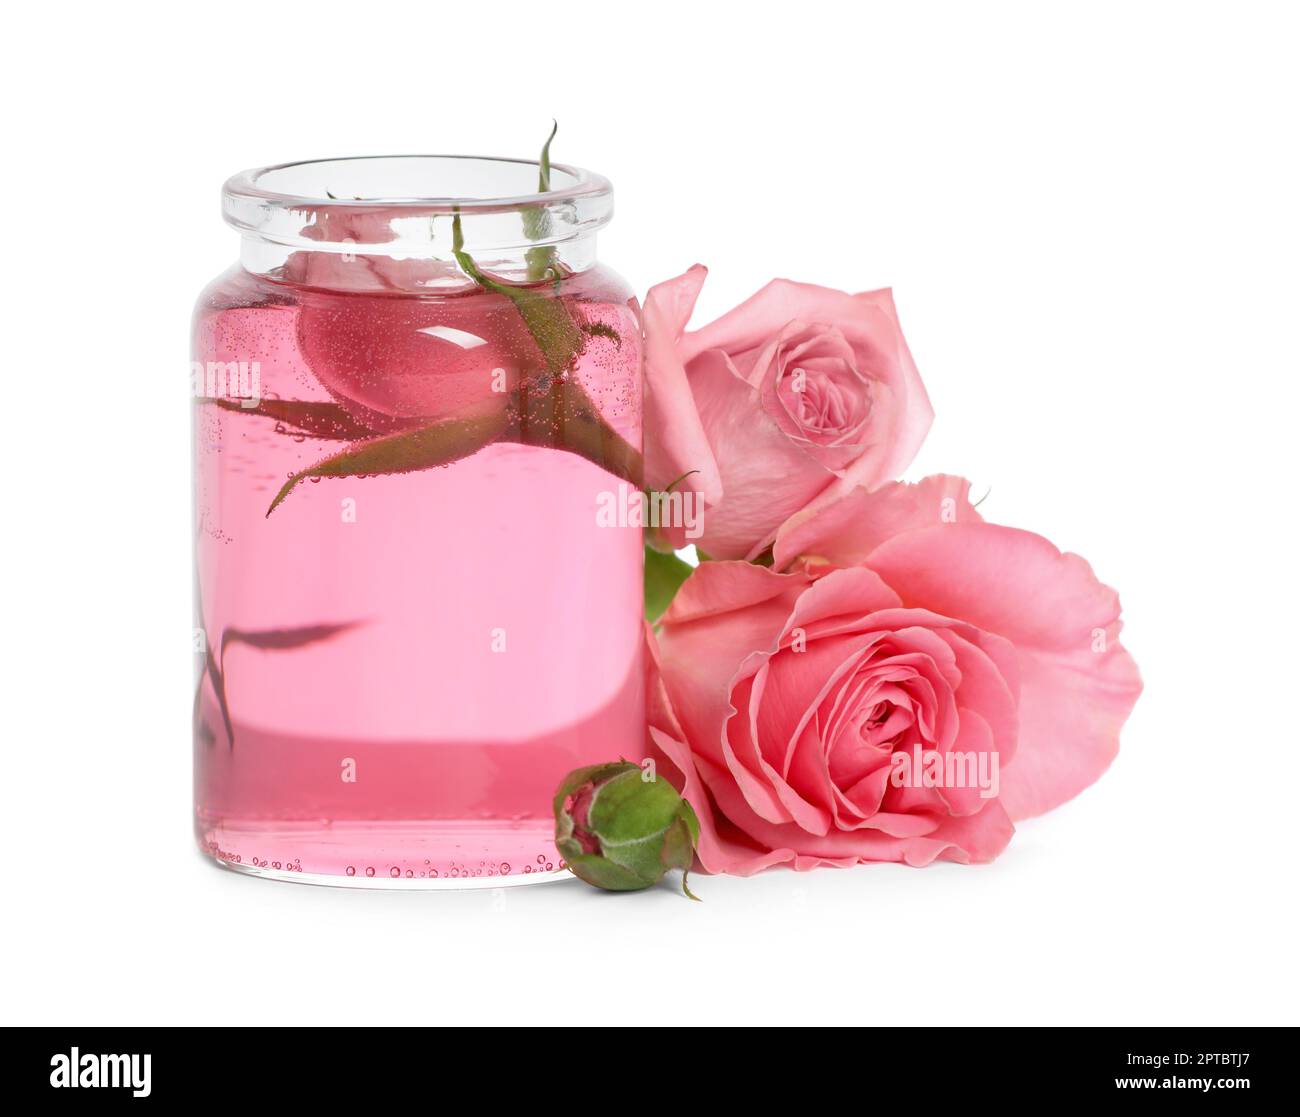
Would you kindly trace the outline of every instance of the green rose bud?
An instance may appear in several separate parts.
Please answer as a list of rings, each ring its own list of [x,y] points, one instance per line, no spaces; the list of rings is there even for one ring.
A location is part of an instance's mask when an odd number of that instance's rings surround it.
[[[683,870],[683,892],[692,899],[698,899],[689,890],[686,879],[699,833],[699,822],[692,808],[666,780],[658,779],[634,763],[625,761],[577,769],[564,779],[555,795],[556,847],[575,875],[599,888],[620,891],[644,889],[658,882],[669,868]]]

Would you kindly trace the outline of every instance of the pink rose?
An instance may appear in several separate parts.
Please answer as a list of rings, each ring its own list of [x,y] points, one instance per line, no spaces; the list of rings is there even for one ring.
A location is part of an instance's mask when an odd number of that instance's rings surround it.
[[[968,501],[969,482],[944,476],[854,492],[789,524],[776,540],[774,570],[739,562],[704,562],[686,581],[662,619],[651,680],[650,737],[700,819],[699,860],[708,871],[748,874],[778,863],[799,869],[877,861],[989,861],[1007,845],[1014,820],[1038,814],[1067,800],[1099,777],[1117,752],[1119,731],[1142,688],[1135,664],[1118,642],[1120,606],[1115,592],[1098,582],[1085,561],[1028,532],[985,523]]]
[[[646,466],[649,486],[661,489],[689,473],[677,488],[694,489],[706,503],[700,548],[715,558],[753,558],[769,547],[784,520],[806,508],[820,506],[862,485],[871,489],[898,476],[913,458],[931,424],[933,413],[900,328],[889,290],[854,295],[811,285],[776,279],[730,313],[698,331],[684,332],[707,272],[699,264],[681,276],[651,288],[645,303],[647,409]]]

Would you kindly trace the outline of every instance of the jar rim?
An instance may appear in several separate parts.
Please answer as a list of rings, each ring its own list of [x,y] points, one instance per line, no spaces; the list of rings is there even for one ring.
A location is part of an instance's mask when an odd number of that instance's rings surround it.
[[[496,249],[556,244],[596,231],[611,219],[613,190],[609,179],[583,168],[563,163],[550,163],[551,190],[517,189],[539,175],[538,160],[486,156],[417,154],[356,156],[295,161],[244,170],[230,177],[222,187],[224,220],[244,234],[285,246],[320,251],[355,251],[358,244],[384,245],[387,252],[448,239],[429,218],[459,215],[466,246]],[[457,183],[452,192],[410,188],[425,183]],[[346,237],[335,235],[330,226],[347,229]],[[469,188],[478,179],[486,183],[483,189]],[[325,186],[328,181],[339,187],[337,192]],[[521,226],[520,214],[531,215]]]

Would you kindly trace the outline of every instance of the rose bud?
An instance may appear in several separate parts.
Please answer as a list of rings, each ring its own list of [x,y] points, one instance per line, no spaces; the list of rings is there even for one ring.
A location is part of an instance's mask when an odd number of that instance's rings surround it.
[[[683,870],[683,892],[692,899],[698,899],[689,890],[685,876],[691,865],[700,827],[694,811],[669,782],[647,774],[635,763],[623,761],[577,769],[564,778],[555,795],[556,847],[574,875],[601,889],[620,891],[644,889],[658,882],[668,869]]]

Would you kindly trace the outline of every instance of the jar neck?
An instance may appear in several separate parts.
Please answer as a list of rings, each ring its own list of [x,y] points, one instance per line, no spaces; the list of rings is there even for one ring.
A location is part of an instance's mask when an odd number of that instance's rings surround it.
[[[579,168],[551,164],[545,177],[549,188],[541,192],[537,162],[452,156],[398,156],[314,161],[244,172],[229,179],[222,194],[225,219],[243,234],[241,261],[247,271],[273,278],[352,290],[390,289],[416,291],[472,284],[471,271],[510,282],[542,282],[589,269],[595,263],[595,234],[612,216],[612,189],[605,179]]]
[[[390,291],[397,293],[447,292],[475,286],[477,282],[466,273],[459,260],[467,258],[480,272],[510,284],[544,283],[584,272],[597,263],[595,234],[548,245],[489,246],[478,250],[468,243],[455,252],[449,246],[444,256],[430,246],[412,253],[410,246],[402,247],[332,241],[308,248],[287,246],[250,235],[241,239],[240,261],[244,270],[271,280],[331,290],[363,292]]]

